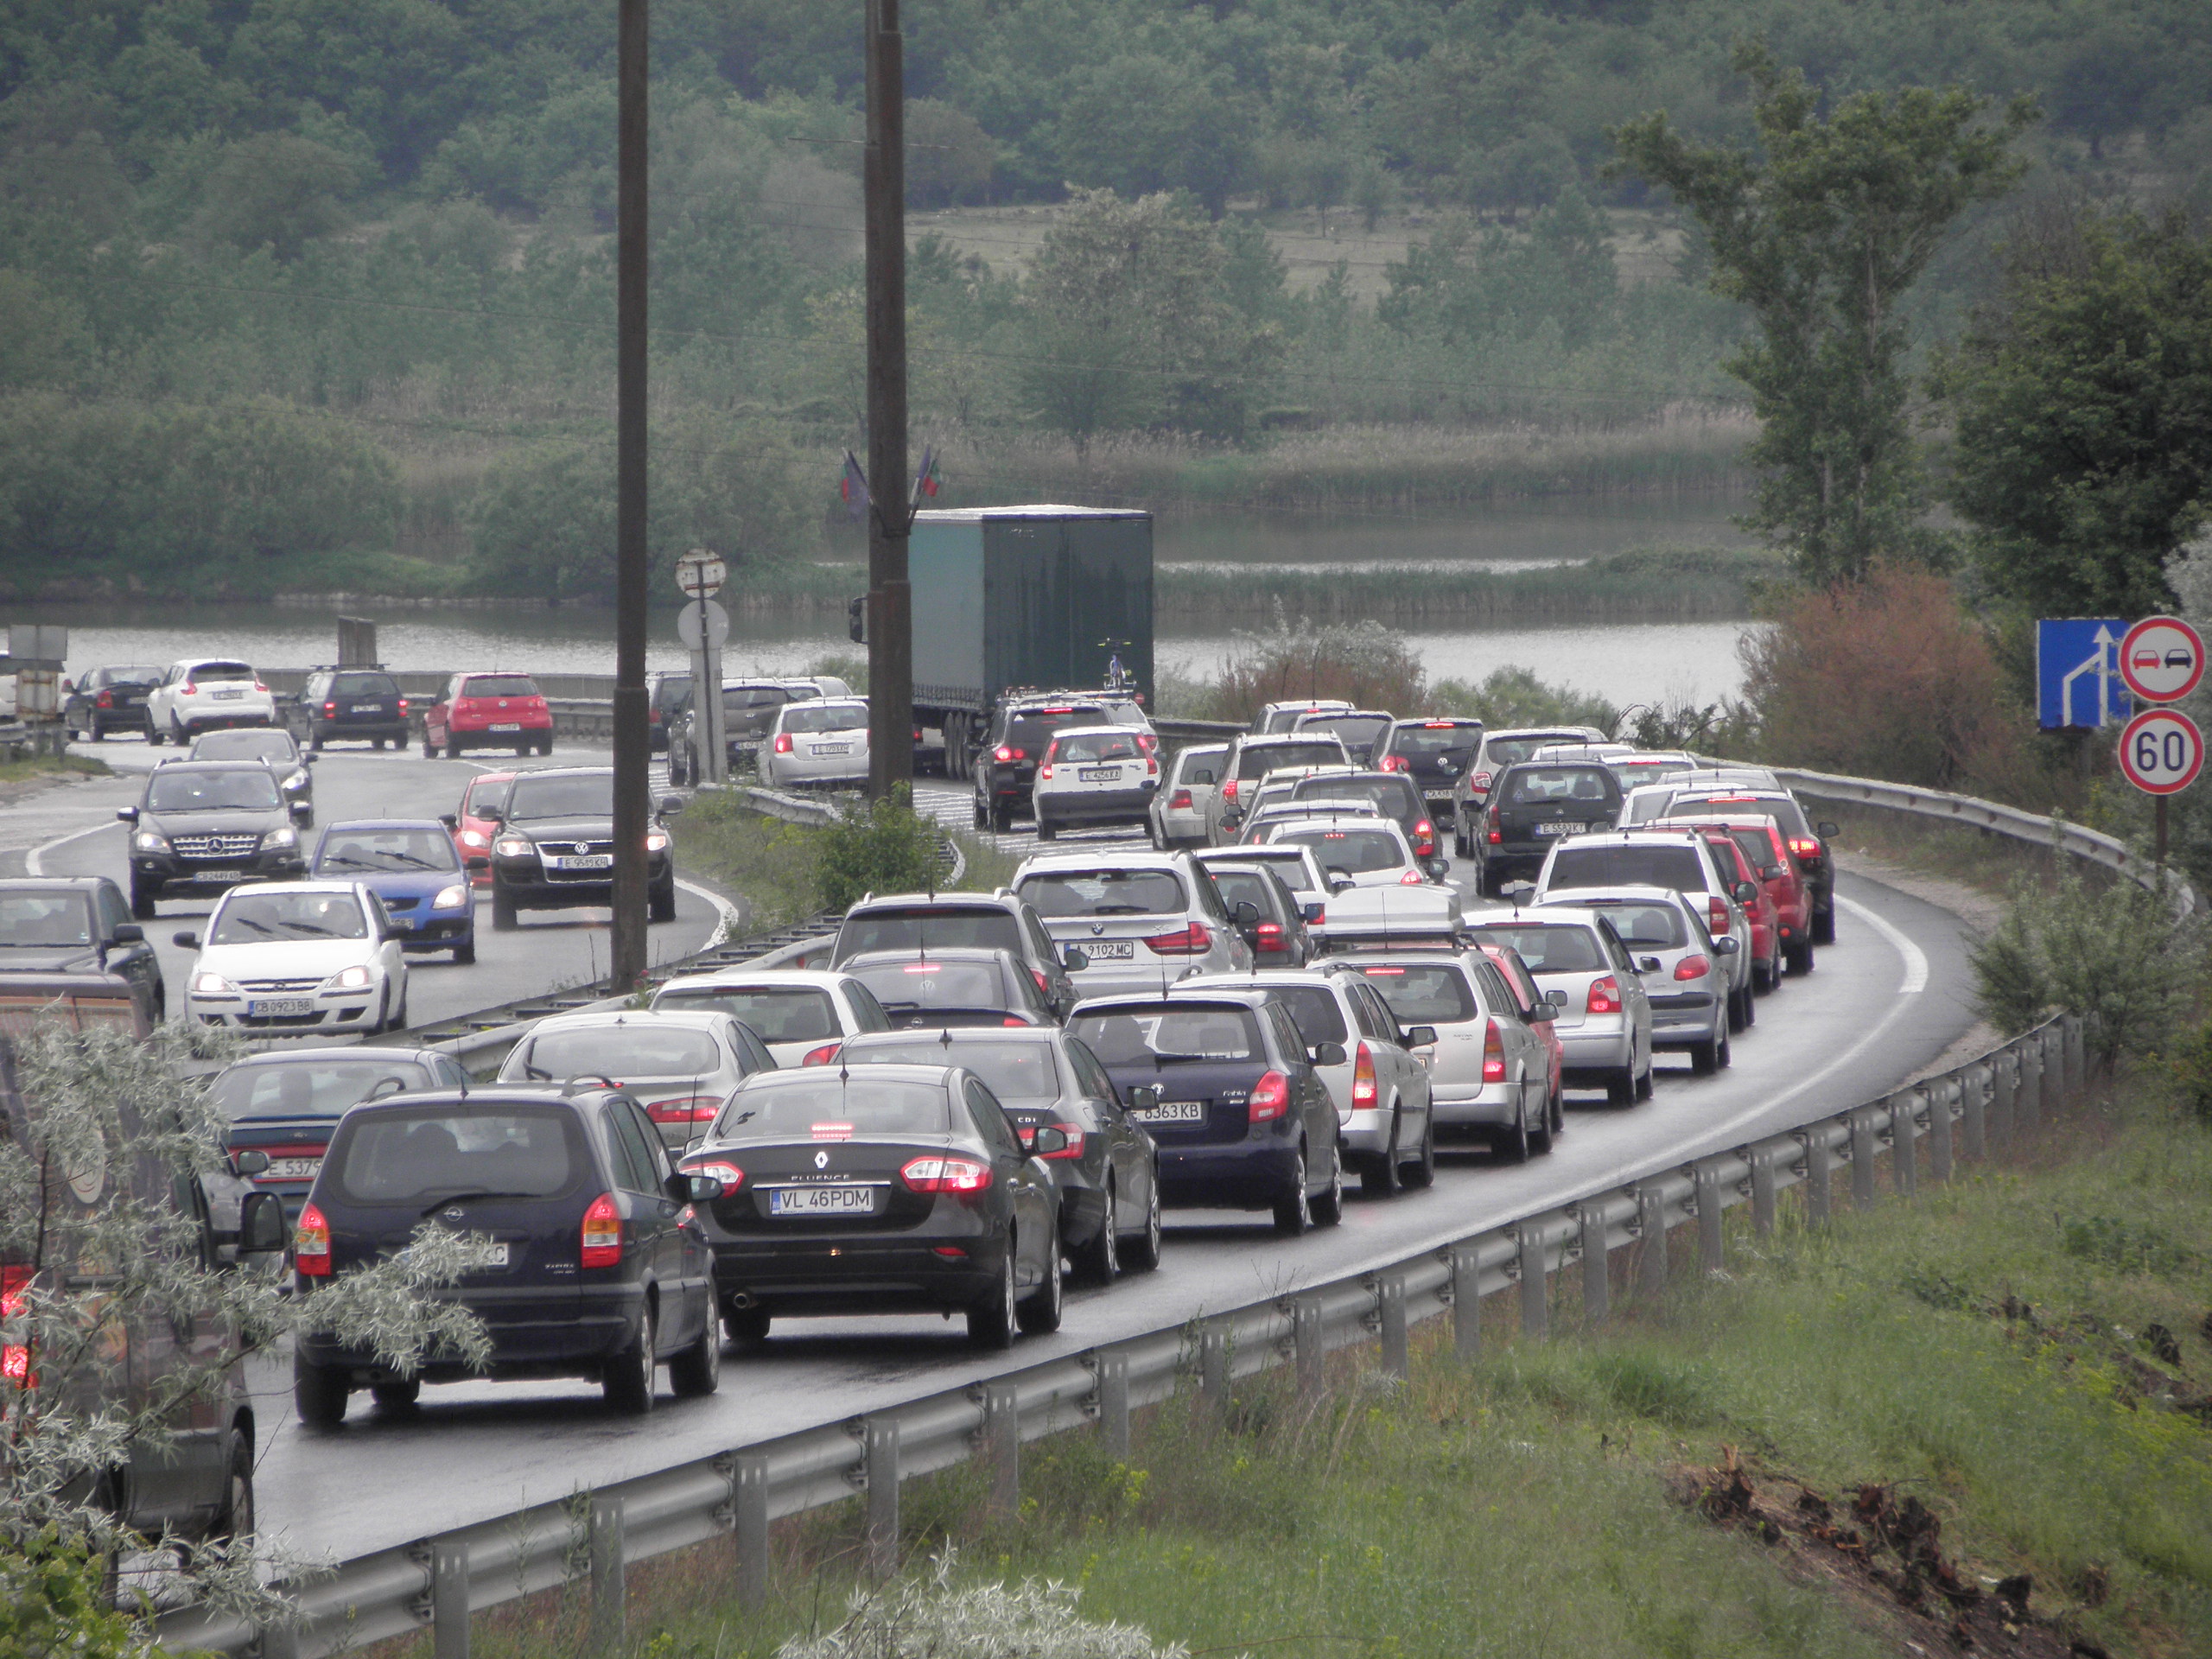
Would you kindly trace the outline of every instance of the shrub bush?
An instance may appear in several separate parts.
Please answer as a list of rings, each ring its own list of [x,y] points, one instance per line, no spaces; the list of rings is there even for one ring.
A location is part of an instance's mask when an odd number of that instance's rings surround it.
[[[817,878],[819,908],[842,912],[868,892],[919,891],[939,884],[938,860],[940,837],[934,823],[913,810],[909,792],[902,789],[892,798],[849,810],[837,823],[823,832]]]

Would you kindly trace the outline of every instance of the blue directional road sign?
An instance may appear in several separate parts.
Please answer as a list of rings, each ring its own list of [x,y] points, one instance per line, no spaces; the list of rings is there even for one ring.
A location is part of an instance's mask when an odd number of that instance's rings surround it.
[[[2133,713],[2133,702],[2120,672],[2119,648],[2131,625],[2123,619],[2044,619],[2037,622],[2038,723],[2044,728],[2071,727],[2097,728],[2126,721]]]

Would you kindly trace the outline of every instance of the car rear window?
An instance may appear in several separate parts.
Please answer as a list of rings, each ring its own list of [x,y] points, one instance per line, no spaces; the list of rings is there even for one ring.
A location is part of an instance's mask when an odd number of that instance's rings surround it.
[[[420,1069],[412,1063],[402,1064],[372,1054],[355,1059],[332,1058],[270,1065],[232,1066],[219,1077],[209,1092],[211,1100],[227,1119],[336,1117],[383,1084],[386,1095],[425,1086]]]
[[[288,733],[275,730],[247,728],[205,734],[194,741],[191,753],[194,760],[249,760],[290,762],[297,758],[297,747]]]
[[[1755,873],[1776,868],[1778,861],[1769,832],[1758,829],[1732,829],[1728,832]]]
[[[887,1011],[893,1015],[919,1009],[1002,1009],[1011,1002],[995,963],[944,962],[925,959],[899,963],[846,967],[846,971],[869,988]]]
[[[1758,796],[1732,793],[1714,795],[1676,795],[1669,804],[1671,810],[1698,809],[1726,810],[1732,807],[1773,817],[1786,836],[1809,837],[1812,832],[1796,801],[1787,796]]]
[[[1391,753],[1401,755],[1428,758],[1471,755],[1480,744],[1484,729],[1478,722],[1464,725],[1435,723],[1397,728],[1390,742]]]
[[[1085,762],[1139,759],[1142,753],[1135,734],[1111,733],[1108,734],[1080,734],[1055,739],[1048,758],[1067,762]]]
[[[1107,1065],[1170,1064],[1250,1059],[1264,1052],[1257,1018],[1249,1008],[1205,1007],[1129,1014],[1110,1013],[1078,1016],[1069,1024],[1070,1033],[1085,1043]]]
[[[460,695],[465,698],[505,698],[534,697],[539,695],[533,680],[526,675],[512,674],[471,676],[464,680]]]
[[[840,732],[866,729],[868,724],[868,709],[865,704],[811,702],[792,707],[783,715],[782,728],[786,733]]]
[[[874,911],[849,918],[842,924],[834,956],[839,963],[855,956],[884,950],[973,948],[1007,950],[1020,954],[1023,944],[1016,916],[1002,909],[918,909]]]
[[[1371,803],[1383,815],[1395,817],[1421,817],[1419,797],[1412,783],[1402,777],[1368,778],[1328,775],[1300,780],[1294,788],[1293,798],[1299,800],[1351,800]]]
[[[367,923],[362,905],[352,890],[299,892],[233,890],[222,903],[207,938],[212,946],[335,939],[357,940],[367,938]]]
[[[1318,891],[1308,873],[1305,856],[1294,855],[1291,849],[1286,849],[1285,855],[1268,856],[1264,848],[1239,849],[1236,855],[1239,861],[1263,864],[1294,893]]]
[[[1570,845],[1558,849],[1546,879],[1547,890],[1600,887],[1653,886],[1683,891],[1705,891],[1705,867],[1692,847],[1676,844],[1580,847]]]
[[[1688,942],[1687,927],[1681,911],[1674,905],[1653,903],[1606,902],[1603,907],[1624,944],[1634,950],[1679,948]]]
[[[346,828],[327,833],[319,850],[315,868],[317,873],[346,875],[377,874],[442,873],[457,871],[460,864],[451,838],[441,830],[416,829],[364,830]]]
[[[579,775],[518,777],[511,788],[505,810],[508,818],[514,821],[573,817],[612,817],[613,777],[611,771]]]
[[[334,678],[330,693],[333,697],[356,697],[391,698],[398,696],[398,689],[395,681],[386,674],[354,672],[340,674]]]
[[[1319,986],[1276,986],[1266,988],[1268,999],[1281,1005],[1291,1018],[1301,1041],[1309,1049],[1325,1042],[1344,1043],[1348,1039],[1348,1029],[1336,993]]]
[[[1599,766],[1531,766],[1515,769],[1505,798],[1508,804],[1537,804],[1573,801],[1603,805],[1616,797],[1618,791],[1608,771]]]
[[[726,1103],[709,1136],[721,1141],[795,1137],[838,1141],[859,1135],[945,1135],[954,1128],[945,1089],[939,1084],[905,1079],[872,1079],[849,1068],[845,1076],[825,1067],[819,1077],[768,1089],[739,1090]]]
[[[1404,867],[1407,860],[1395,837],[1381,830],[1310,828],[1297,825],[1276,832],[1273,840],[1310,846],[1321,867],[1354,875]]]
[[[1185,896],[1180,878],[1173,869],[1110,868],[1100,870],[1052,870],[1035,873],[1022,879],[1017,890],[1045,918],[1179,913],[1185,908]]]
[[[1389,716],[1352,714],[1305,717],[1294,729],[1300,733],[1327,731],[1338,736],[1348,750],[1357,751],[1369,748],[1391,723]]]
[[[1048,1042],[960,1041],[944,1046],[933,1038],[867,1045],[846,1050],[843,1057],[849,1066],[887,1063],[961,1066],[977,1075],[1003,1104],[1056,1099],[1061,1092],[1061,1082],[1052,1045]]]
[[[157,666],[123,666],[106,670],[108,683],[120,685],[157,685],[164,677],[163,671]]]
[[[1275,907],[1265,878],[1253,872],[1217,868],[1211,871],[1217,890],[1227,906],[1232,907],[1239,902],[1249,902],[1255,906],[1262,918],[1273,916]]]
[[[0,948],[16,947],[34,949],[86,945],[91,943],[91,907],[82,893],[16,893],[0,894]],[[0,968],[7,965],[4,958],[0,958]]]
[[[423,1207],[439,1199],[476,1192],[535,1198],[563,1197],[578,1187],[593,1166],[574,1112],[555,1106],[459,1107],[446,1105],[373,1111],[342,1124],[323,1177],[340,1198],[360,1204]]]
[[[1494,771],[1524,761],[1541,748],[1560,743],[1583,741],[1580,734],[1565,733],[1531,734],[1516,737],[1491,739],[1484,752],[1484,762]]]
[[[195,664],[185,677],[191,682],[217,682],[256,679],[257,676],[251,666],[243,662],[225,660],[204,662]]]
[[[621,1025],[606,1024],[539,1033],[525,1039],[519,1076],[534,1080],[561,1081],[581,1077],[602,1077],[619,1084],[635,1078],[696,1076],[720,1071],[723,1062],[720,1047],[707,1032],[635,1021]]]
[[[163,768],[149,780],[145,804],[150,811],[176,813],[274,809],[280,804],[276,782],[270,772],[257,766],[216,772],[183,772]]]
[[[1440,964],[1373,964],[1362,969],[1373,988],[1381,994],[1402,1027],[1418,1024],[1459,1022],[1473,1019],[1480,1010],[1462,972],[1454,966]]]
[[[1597,971],[1609,966],[1598,938],[1586,924],[1517,923],[1484,925],[1481,935],[1491,942],[1515,949],[1533,974]]]
[[[512,778],[488,780],[480,779],[471,783],[465,795],[461,815],[465,817],[480,817],[485,812],[503,810],[513,782]]]
[[[1241,781],[1255,779],[1277,769],[1345,764],[1346,755],[1343,745],[1333,739],[1328,741],[1274,742],[1243,748],[1239,753],[1236,777]]]
[[[747,686],[744,687],[724,687],[722,694],[724,709],[728,712],[750,712],[775,708],[800,699],[790,690],[779,686]]]
[[[1024,749],[1030,759],[1039,756],[1055,732],[1063,727],[1110,723],[1103,708],[1088,705],[1025,711],[1010,717],[1005,744]]]
[[[734,1015],[768,1043],[820,1041],[842,1035],[833,999],[826,990],[809,986],[697,986],[687,988],[671,987],[656,995],[653,1010],[693,1010],[723,1013]]]

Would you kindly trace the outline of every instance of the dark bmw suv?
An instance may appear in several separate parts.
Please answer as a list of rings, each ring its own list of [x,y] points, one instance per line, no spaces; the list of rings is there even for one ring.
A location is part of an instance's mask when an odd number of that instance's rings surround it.
[[[149,775],[139,805],[118,809],[117,817],[130,825],[130,909],[141,922],[155,916],[157,898],[168,894],[210,895],[248,880],[287,880],[305,874],[298,826],[311,819],[312,807],[304,802],[286,803],[276,775],[263,764],[183,760],[162,764]]]
[[[603,1089],[566,1093],[483,1085],[363,1102],[341,1117],[297,1223],[293,1245],[298,1289],[303,1295],[404,1248],[424,1220],[486,1240],[490,1260],[447,1293],[481,1319],[492,1341],[489,1378],[582,1377],[599,1382],[609,1406],[633,1416],[652,1408],[658,1365],[667,1362],[678,1395],[709,1395],[718,1386],[721,1357],[709,1245],[690,1207],[721,1196],[718,1180],[675,1173],[652,1126],[628,1094]],[[350,1392],[364,1387],[386,1408],[412,1405],[423,1383],[463,1381],[480,1374],[435,1352],[415,1377],[392,1375],[328,1332],[305,1332],[297,1338],[294,1405],[309,1427],[334,1428],[343,1421]]]
[[[330,741],[367,741],[372,748],[382,749],[388,741],[395,750],[405,747],[409,741],[408,702],[393,675],[379,668],[325,668],[311,672],[296,702],[285,708],[286,722],[313,750],[321,750]]]
[[[498,824],[491,846],[493,925],[497,931],[516,928],[518,910],[608,906],[612,901],[613,853],[613,768],[561,768],[524,772],[516,778],[497,814],[485,810]],[[656,821],[647,833],[649,916],[652,922],[673,921],[676,912],[674,864],[667,830]],[[664,814],[681,810],[681,798],[667,797],[659,804]]]

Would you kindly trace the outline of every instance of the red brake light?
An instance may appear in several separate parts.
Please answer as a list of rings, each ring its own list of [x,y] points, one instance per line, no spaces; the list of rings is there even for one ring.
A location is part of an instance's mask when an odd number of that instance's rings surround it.
[[[1048,977],[1042,970],[1033,966],[1028,970],[1039,993],[1049,999],[1051,995],[1051,986]]]
[[[1153,754],[1156,752],[1158,742],[1156,734],[1150,733],[1138,733],[1137,741],[1142,753],[1148,756]]]
[[[1436,721],[1424,723],[1424,729],[1439,730],[1453,729],[1453,722],[1447,721]]]
[[[266,684],[257,680],[252,687],[255,692],[266,695],[269,690]]]
[[[1371,1109],[1376,1104],[1376,1081],[1373,1057],[1368,1044],[1363,1040],[1358,1046],[1355,1060],[1351,1097],[1351,1108],[1356,1110]]]
[[[988,1165],[960,1158],[933,1156],[915,1159],[900,1168],[900,1178],[912,1192],[925,1194],[950,1193],[964,1197],[984,1192],[992,1184],[992,1171]]]
[[[1432,822],[1426,818],[1417,822],[1414,827],[1411,837],[1415,853],[1421,856],[1433,856],[1436,849],[1436,839],[1434,827]]]
[[[1424,884],[1427,879],[1420,869],[1408,869],[1399,879],[1399,885],[1409,886]]]
[[[1482,1077],[1484,1084],[1502,1083],[1506,1080],[1506,1067],[1502,1035],[1494,1018],[1486,1022]]]
[[[1222,793],[1224,799],[1230,801],[1237,800],[1239,794],[1238,780],[1232,779],[1224,783],[1222,788]]]
[[[1185,810],[1192,808],[1193,801],[1191,791],[1187,789],[1179,789],[1172,795],[1169,805],[1172,810]]]
[[[195,683],[188,678],[184,683],[181,689],[183,695],[197,695],[198,689]]]
[[[1716,938],[1728,931],[1731,919],[1727,900],[1717,895],[1708,895],[1708,929]]]
[[[1288,1112],[1289,1088],[1287,1078],[1281,1072],[1270,1070],[1255,1083],[1247,1100],[1248,1123],[1257,1123],[1280,1119]]]
[[[1026,751],[1020,748],[1001,745],[995,752],[995,760],[1001,763],[1008,763],[1027,759]]]
[[[402,715],[405,715],[409,711],[410,706],[408,699],[403,696],[397,699],[397,712]]]
[[[1203,921],[1193,919],[1186,928],[1174,932],[1147,938],[1145,943],[1154,952],[1165,956],[1183,956],[1202,954],[1211,949],[1212,940],[1211,933]]]
[[[733,1189],[741,1185],[746,1178],[742,1168],[724,1160],[715,1159],[703,1161],[688,1162],[683,1166],[685,1173],[707,1176],[721,1180],[726,1189]]]
[[[909,974],[930,975],[941,971],[941,964],[921,962],[905,965],[901,971]]]
[[[788,754],[793,753],[793,746],[791,738],[788,733],[779,733],[774,741],[773,749],[776,753]]]
[[[1676,982],[1689,981],[1707,976],[1710,970],[1709,960],[1703,954],[1693,954],[1683,958],[1675,967],[1673,976]]]
[[[98,695],[95,701],[98,707],[104,708],[113,708],[112,691],[103,690]]]
[[[1789,851],[1801,859],[1814,859],[1819,857],[1821,850],[1820,842],[1814,839],[1800,837],[1791,837],[1787,843]]]
[[[620,1215],[611,1192],[604,1192],[593,1201],[583,1216],[581,1230],[582,1266],[587,1269],[609,1268],[620,1265],[623,1250]]]
[[[664,1099],[649,1103],[645,1109],[649,1118],[657,1124],[693,1124],[711,1122],[721,1103],[715,1096],[696,1095]]]
[[[1283,930],[1280,924],[1269,920],[1259,923],[1256,929],[1256,938],[1259,947],[1264,950],[1279,950],[1282,948]]]
[[[327,701],[323,705],[323,712],[326,716],[334,715],[336,709],[335,701]]]
[[[327,1218],[311,1201],[303,1206],[296,1226],[294,1239],[295,1264],[302,1276],[327,1276],[331,1270],[330,1234]]]
[[[838,1057],[842,1046],[840,1041],[821,1046],[808,1052],[803,1058],[800,1063],[802,1066],[811,1066],[829,1064]]]
[[[1040,766],[1038,775],[1041,780],[1050,780],[1053,775],[1053,766],[1048,761]]]
[[[1619,983],[1612,976],[1605,976],[1592,982],[1587,994],[1586,1012],[1591,1014],[1606,1014],[1621,1013],[1623,1007]]]
[[[1478,770],[1471,777],[1470,780],[1471,790],[1482,791],[1486,793],[1492,783],[1492,773],[1486,770]]]
[[[26,1313],[26,1294],[33,1274],[30,1267],[19,1265],[0,1268],[0,1321],[21,1318]],[[27,1343],[0,1345],[0,1377],[21,1388],[31,1387],[36,1380],[29,1369],[29,1347]]]

